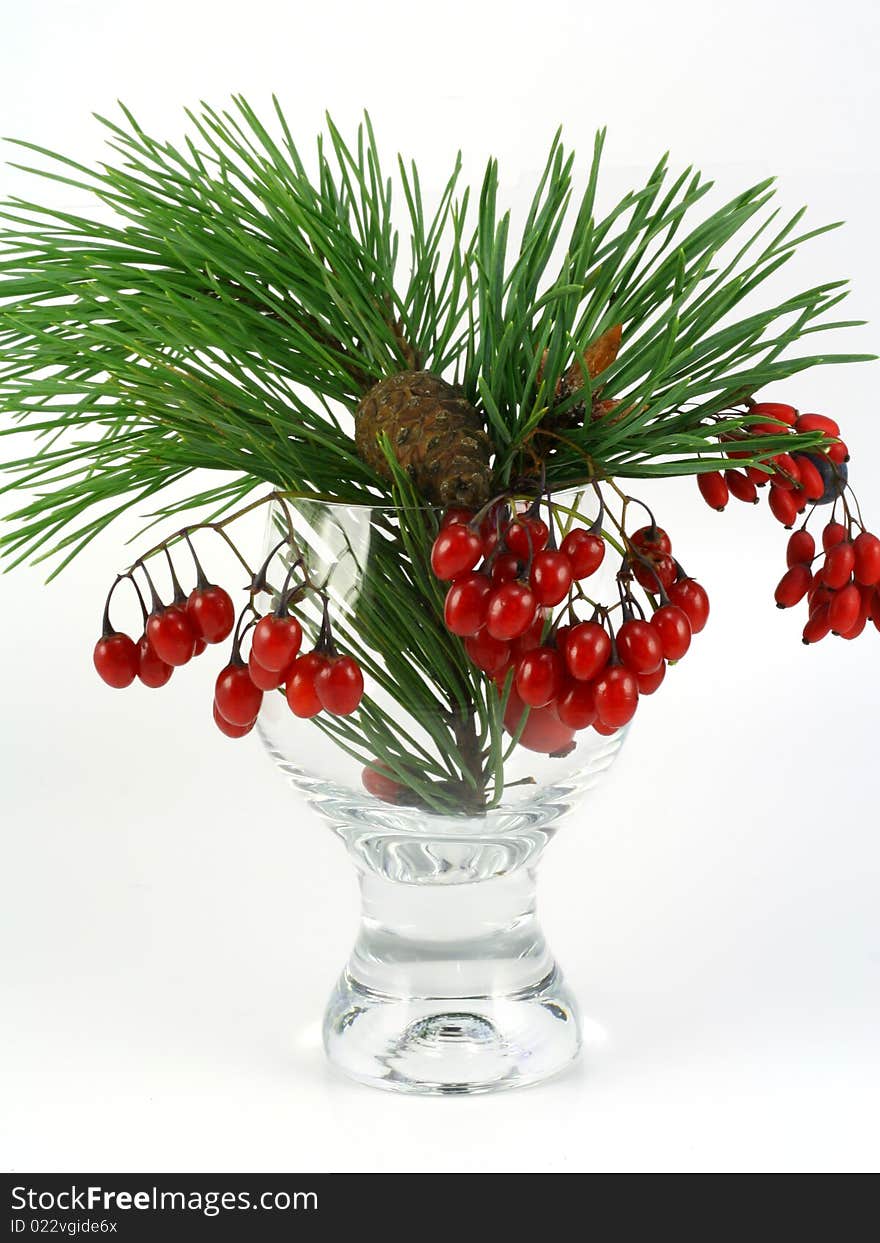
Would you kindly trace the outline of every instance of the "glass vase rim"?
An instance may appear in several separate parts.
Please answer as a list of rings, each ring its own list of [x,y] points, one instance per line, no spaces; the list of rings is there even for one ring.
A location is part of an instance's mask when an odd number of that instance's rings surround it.
[[[468,507],[426,502],[422,504],[410,505],[402,505],[377,497],[375,502],[365,501],[348,501],[324,497],[320,495],[300,494],[279,492],[273,499],[272,504],[279,507],[286,503],[294,505],[306,503],[333,510],[397,513],[415,512],[441,515],[450,509]],[[580,495],[592,486],[592,480],[580,484],[567,486],[550,494],[554,502],[568,497]],[[509,494],[499,494],[497,499],[534,500],[541,500],[547,497],[546,492],[530,497],[524,493],[513,492]],[[485,507],[480,505],[476,512]]]

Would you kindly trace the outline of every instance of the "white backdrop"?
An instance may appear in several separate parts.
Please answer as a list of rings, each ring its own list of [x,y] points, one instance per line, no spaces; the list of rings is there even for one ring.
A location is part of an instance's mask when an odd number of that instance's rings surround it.
[[[90,656],[109,575],[126,560],[123,529],[107,534],[47,590],[40,571],[22,570],[0,579],[2,630],[2,1048],[0,1052],[0,1166],[36,1170],[299,1170],[876,1169],[880,958],[877,743],[880,634],[803,649],[797,619],[772,607],[786,537],[764,506],[710,514],[688,480],[647,490],[686,563],[712,593],[712,622],[640,717],[614,775],[562,834],[542,865],[544,926],[588,1017],[586,1057],[566,1078],[526,1092],[468,1100],[406,1100],[347,1084],[324,1067],[317,1036],[324,999],[352,941],[356,911],[354,872],[330,834],[304,811],[254,743],[228,744],[210,725],[211,669],[196,667],[160,694],[108,692],[92,674]],[[88,117],[122,96],[154,131],[179,133],[181,105],[243,91],[258,105],[275,89],[305,143],[328,107],[344,126],[367,104],[385,150],[418,154],[427,186],[436,185],[460,143],[473,179],[490,151],[500,157],[504,193],[519,204],[559,120],[586,160],[595,126],[608,123],[605,201],[670,148],[677,166],[693,161],[729,192],[776,172],[784,209],[810,202],[812,222],[845,218],[848,225],[812,246],[780,287],[851,275],[849,314],[874,323],[850,334],[846,349],[880,349],[880,267],[876,242],[879,10],[870,2],[592,3],[297,4],[200,2],[124,5],[49,1],[6,9],[0,46],[0,129],[87,159],[98,154],[98,130]],[[852,480],[880,529],[876,364],[811,372],[773,395],[837,416],[853,453]],[[23,192],[22,176],[4,168],[0,191]]]

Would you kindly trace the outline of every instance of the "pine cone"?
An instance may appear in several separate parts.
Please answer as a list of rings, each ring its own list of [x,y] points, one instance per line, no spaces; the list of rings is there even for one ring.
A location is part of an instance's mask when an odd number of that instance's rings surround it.
[[[478,413],[461,392],[438,376],[428,371],[406,371],[381,380],[361,400],[355,416],[355,442],[360,457],[383,477],[391,479],[391,472],[378,440],[380,433],[386,433],[401,466],[410,476],[416,489],[431,503],[477,508],[489,499],[491,476],[489,461],[491,444]]]

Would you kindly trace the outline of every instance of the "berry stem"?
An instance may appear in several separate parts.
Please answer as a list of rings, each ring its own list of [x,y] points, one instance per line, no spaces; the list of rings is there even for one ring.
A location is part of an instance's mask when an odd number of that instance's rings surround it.
[[[252,598],[259,593],[273,591],[266,577],[270,563],[285,544],[289,543],[289,539],[285,535],[272,549],[256,573],[251,572],[250,594]]]
[[[587,529],[589,533],[601,537],[605,513],[606,509],[604,495],[598,483],[594,482],[593,487],[599,501],[599,509],[596,518]]]
[[[164,551],[167,560],[172,586],[174,604],[183,604],[186,600],[186,595],[181,587],[169,549],[166,547]]]
[[[274,612],[275,617],[283,618],[289,616],[288,607],[291,601],[296,597],[298,592],[304,592],[311,582],[304,570],[302,557],[300,556],[290,565],[282,585]],[[303,570],[305,581],[301,587],[290,587],[291,578],[297,568]]]
[[[184,532],[184,538],[187,544],[194,563],[196,574],[196,588],[201,590],[209,586],[209,582],[198,557],[191,539],[189,530]]]
[[[326,594],[322,592],[322,624],[314,650],[322,654],[332,658],[338,655],[332,632],[329,613],[329,599]]]
[[[245,663],[241,656],[241,644],[246,634],[259,621],[259,616],[250,599],[242,609],[236,624],[229,663],[241,665]],[[252,612],[253,616],[246,626],[242,630],[242,624],[247,614]]]
[[[140,568],[146,580],[151,596],[150,612],[154,614],[162,612],[165,607],[164,603],[158,593],[154,583],[142,559],[141,560],[135,563],[135,566]]]
[[[126,575],[121,573],[116,578],[110,588],[106,598],[102,621],[102,638],[106,638],[115,633],[116,633],[110,621],[109,610],[112,597],[118,585]]]

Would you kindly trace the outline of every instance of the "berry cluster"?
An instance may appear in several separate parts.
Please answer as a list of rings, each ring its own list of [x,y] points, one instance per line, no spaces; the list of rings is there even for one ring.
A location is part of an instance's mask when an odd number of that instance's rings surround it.
[[[847,486],[849,451],[840,437],[840,428],[834,420],[819,414],[801,414],[791,405],[774,402],[752,403],[748,412],[759,418],[748,427],[752,435],[778,437],[793,433],[820,432],[825,439],[819,451],[777,452],[762,460],[762,465],[698,474],[697,481],[701,494],[708,505],[718,511],[724,510],[731,496],[743,502],[758,504],[758,490],[769,484],[768,503],[773,516],[789,529],[809,505],[834,503]],[[736,437],[724,437],[722,446],[724,455],[734,460],[755,457],[754,452],[735,449]]]
[[[471,662],[494,679],[504,698],[504,728],[528,749],[553,755],[565,755],[575,747],[575,732],[591,727],[604,736],[613,734],[633,718],[640,695],[652,694],[662,683],[668,662],[679,661],[708,618],[708,598],[702,586],[687,576],[673,557],[670,537],[653,522],[628,536],[622,522],[619,526],[624,556],[617,577],[619,601],[610,608],[590,598],[582,586],[603,564],[607,545],[601,529],[604,508],[591,528],[572,528],[555,544],[556,515],[552,501],[547,501],[548,522],[542,519],[538,500],[521,513],[504,500],[475,515],[459,510],[447,511],[432,549],[431,566],[438,579],[449,583],[443,612],[447,628],[462,639]],[[632,593],[633,582],[643,587],[651,612],[650,618]],[[585,603],[591,606],[591,616],[581,620],[577,610]],[[553,607],[565,601],[567,608],[554,620]],[[372,785],[384,780],[384,774],[371,773]],[[621,610],[616,629],[613,613]]]
[[[266,574],[277,547],[251,581],[249,599],[238,619],[228,591],[208,581],[185,532],[197,573],[197,582],[188,597],[181,587],[167,545],[160,546],[167,556],[174,595],[169,605],[162,601],[142,560],[113,584],[105,606],[102,635],[94,648],[93,661],[99,675],[110,687],[126,688],[137,678],[147,687],[158,688],[168,683],[175,667],[184,665],[203,652],[208,644],[218,644],[233,635],[231,656],[215,681],[213,716],[218,729],[229,738],[241,738],[253,730],[265,692],[277,690],[285,695],[291,711],[299,718],[312,718],[324,710],[333,715],[349,715],[359,707],[364,689],[363,673],[354,658],[337,652],[331,629],[328,597],[310,578],[302,557],[294,558],[272,613],[261,616],[255,606],[256,595],[269,589]],[[145,630],[138,642],[111,627],[109,611],[113,593],[123,579],[132,582],[141,605]],[[323,608],[323,622],[317,644],[311,652],[301,653],[303,634],[301,623],[289,608],[310,593],[319,595]],[[140,569],[151,593],[151,606],[148,611],[133,572]],[[247,636],[251,645],[246,660],[241,649]],[[300,570],[302,582],[291,585],[292,574]]]
[[[758,488],[769,483],[769,508],[778,521],[791,530],[799,515],[810,509],[803,526],[792,534],[787,547],[787,569],[776,588],[775,597],[778,608],[793,607],[806,597],[809,611],[802,642],[809,645],[831,633],[850,640],[861,635],[870,619],[880,628],[880,541],[853,513],[847,500],[849,452],[836,422],[823,414],[801,414],[791,405],[769,402],[750,404],[749,413],[760,418],[749,426],[752,433],[776,437],[790,433],[820,432],[824,439],[818,452],[776,453],[762,460],[763,468],[752,466],[698,475],[700,492],[711,507],[723,511],[731,494],[740,500],[758,503]],[[832,516],[822,532],[822,551],[817,555],[815,539],[805,526],[816,507],[833,504]],[[754,455],[732,448],[729,436],[722,441],[727,456],[736,459]],[[842,506],[844,522],[836,521],[837,506]]]
[[[793,607],[806,597],[809,611],[803,634],[804,644],[816,643],[830,633],[852,640],[863,632],[869,619],[880,629],[880,538],[864,529],[847,514],[847,525],[831,519],[822,532],[822,552],[817,555],[814,536],[803,527],[792,534],[788,542],[787,559],[788,568],[776,588],[775,596],[778,608]],[[857,525],[860,531],[853,537]]]
[[[149,611],[131,573],[119,576],[111,589],[104,612],[102,635],[94,648],[93,661],[99,676],[113,688],[127,688],[137,677],[146,687],[159,688],[169,681],[175,668],[186,664],[205,650],[207,645],[221,643],[233,632],[236,616],[233,601],[225,589],[208,581],[197,559],[197,583],[188,596],[182,590],[169,554],[168,558],[174,595],[170,604],[162,602],[149,575],[143,571],[152,596],[152,606]],[[131,580],[137,593],[143,616],[143,632],[137,643],[127,634],[113,630],[109,616],[110,601],[119,583],[125,579]]]

